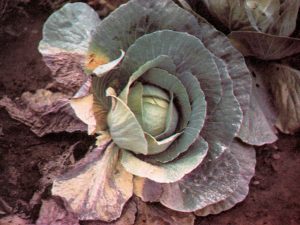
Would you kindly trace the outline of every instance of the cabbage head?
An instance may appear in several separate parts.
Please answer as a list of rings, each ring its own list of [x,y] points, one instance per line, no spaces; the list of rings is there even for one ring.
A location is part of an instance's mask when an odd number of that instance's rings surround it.
[[[102,21],[94,10],[84,3],[67,4],[49,17],[44,26],[43,39],[38,47],[59,85],[60,79],[68,77],[69,81],[79,88],[78,92],[70,99],[70,103],[76,114],[87,126],[88,133],[97,136],[96,147],[66,173],[55,179],[51,194],[63,196],[81,220],[100,220],[109,222],[121,217],[123,206],[136,195],[144,202],[157,202],[172,210],[204,216],[221,212],[232,207],[246,197],[250,180],[254,173],[255,161],[255,152],[252,146],[243,143],[236,137],[249,106],[249,98],[251,90],[251,78],[241,54],[233,48],[227,38],[207,23],[198,21],[193,15],[170,0],[132,0],[122,5]]]

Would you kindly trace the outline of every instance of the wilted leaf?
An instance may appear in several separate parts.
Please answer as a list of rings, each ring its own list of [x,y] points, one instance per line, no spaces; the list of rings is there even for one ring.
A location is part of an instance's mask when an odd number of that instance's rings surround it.
[[[136,202],[132,199],[128,201],[124,207],[122,214],[120,218],[112,222],[94,221],[81,221],[81,224],[84,225],[133,225],[135,222],[137,210]]]
[[[282,36],[288,36],[293,33],[296,26],[297,17],[299,9],[300,4],[300,0],[245,0],[245,9],[249,20],[252,26],[258,31],[271,34]]]
[[[52,72],[55,82],[48,86],[50,87],[54,87],[65,93],[72,95],[82,84],[86,77],[87,76],[83,73],[83,69],[85,62],[85,55],[87,51],[89,42],[91,37],[91,33],[100,22],[100,20],[96,12],[86,4],[82,3],[74,3],[72,4],[68,3],[49,17],[44,26],[43,33],[43,39],[39,45],[39,50],[42,54],[45,62]]]
[[[122,209],[124,205],[132,195],[133,191],[132,175],[125,171],[122,166],[118,163],[119,153],[119,149],[112,143],[107,147],[103,142],[103,145],[95,149],[75,165],[70,171],[59,177],[53,182],[52,194],[60,196],[66,199],[74,212],[78,214],[80,220],[101,220],[109,222],[120,217],[122,213]]]
[[[276,109],[278,113],[278,117],[276,123],[276,127],[281,131],[288,134],[292,134],[298,131],[300,127],[300,71],[291,68],[282,64],[272,63],[261,63],[263,64],[258,64],[254,67],[259,76],[263,77],[270,87]]]
[[[55,225],[79,225],[79,221],[77,216],[63,199],[57,196],[54,196],[47,200],[43,200],[42,206],[40,210],[39,217],[36,222],[36,225],[44,225],[48,224]]]
[[[157,204],[150,204],[145,203],[138,199],[136,199],[138,208],[138,212],[137,219],[135,223],[135,225],[193,225],[195,220],[195,216],[191,213],[186,213],[173,211],[162,206]]]
[[[7,97],[2,98],[0,101],[0,106],[5,107],[11,117],[29,126],[34,133],[39,136],[43,136],[50,133],[67,132],[84,131],[88,130],[87,129],[86,125],[81,122],[75,115],[68,102],[66,95],[59,93],[54,93],[50,91],[43,89],[39,89],[33,94],[29,92],[26,92],[22,94],[21,98],[14,101]]]
[[[296,54],[300,53],[300,39],[295,38],[285,37],[278,36],[255,32],[245,31],[246,32],[240,31],[231,32],[228,36],[234,46],[245,56],[253,56],[260,59],[267,60],[275,60],[287,57]]]
[[[39,163],[38,168],[39,166],[39,172],[42,176],[38,182],[38,187],[37,189],[33,195],[30,201],[30,206],[33,207],[36,205],[41,203],[41,200],[42,196],[46,189],[48,187],[52,184],[54,179],[58,176],[64,171],[65,171],[67,167],[73,164],[75,160],[73,156],[75,148],[78,147],[81,142],[76,142],[76,143],[72,145],[61,154],[57,156],[52,160],[48,162],[45,164]]]
[[[276,120],[276,111],[272,102],[272,98],[269,92],[268,87],[265,83],[263,74],[256,73],[255,67],[256,63],[251,63],[248,60],[248,66],[254,76],[252,79],[252,90],[250,102],[250,107],[243,119],[243,122],[240,130],[238,136],[243,141],[248,144],[254,145],[258,145],[258,146],[275,142],[277,140],[276,131],[274,124]]]
[[[162,185],[146,178],[140,177],[135,176],[133,182],[134,180],[134,194],[139,197],[145,202],[155,202],[159,201],[159,199],[162,193]]]
[[[17,215],[10,215],[5,217],[4,217],[0,219],[0,225],[30,225],[33,224],[29,221],[22,218]]]
[[[103,109],[100,105],[100,104],[95,103],[94,98],[95,97],[91,94],[88,95],[80,98],[73,98],[70,100],[70,104],[74,111],[77,117],[81,119],[88,127],[88,134],[94,134],[96,131],[103,130],[107,127],[106,123],[107,111]]]

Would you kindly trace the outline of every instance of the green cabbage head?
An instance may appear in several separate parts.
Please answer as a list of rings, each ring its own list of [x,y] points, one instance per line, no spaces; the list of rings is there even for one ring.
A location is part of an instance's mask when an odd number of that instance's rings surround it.
[[[201,215],[215,214],[228,209],[244,199],[248,192],[248,184],[254,173],[255,161],[255,153],[253,148],[240,142],[236,137],[244,116],[248,109],[251,86],[251,78],[242,57],[230,44],[227,38],[207,23],[198,21],[194,16],[180,7],[170,0],[132,0],[118,8],[102,21],[94,10],[84,3],[67,4],[49,17],[44,26],[43,39],[40,43],[39,49],[57,81],[59,88],[65,79],[80,90],[70,99],[70,103],[77,117],[87,124],[88,133],[97,135],[96,148],[90,152],[69,171],[55,179],[51,193],[64,197],[81,220],[94,220],[113,221],[121,216],[123,207],[135,195],[145,202],[157,202],[172,210]]]

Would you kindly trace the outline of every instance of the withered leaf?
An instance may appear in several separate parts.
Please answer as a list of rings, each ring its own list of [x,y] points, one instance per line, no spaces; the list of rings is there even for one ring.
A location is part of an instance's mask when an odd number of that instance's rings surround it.
[[[260,59],[267,60],[275,60],[291,56],[300,52],[300,39],[287,37],[277,36],[268,34],[249,31],[235,31],[230,33],[228,37],[234,46],[245,56],[253,56]]]
[[[29,221],[22,218],[17,215],[10,215],[5,217],[4,217],[0,219],[0,225],[28,225],[33,224],[29,222]]]
[[[53,195],[57,195],[65,198],[75,212],[78,213],[80,220],[100,220],[108,222],[115,220],[121,216],[124,205],[132,195],[133,191],[133,184],[132,182],[133,176],[126,171],[124,169],[118,161],[119,155],[119,149],[112,143],[107,147],[105,145],[98,147],[88,154],[69,171],[55,180],[53,184],[52,193]]]
[[[194,224],[195,216],[191,213],[177,212],[166,208],[159,204],[155,204],[145,203],[137,198],[136,199],[136,200],[138,208],[138,212],[137,219],[135,223],[135,225],[185,225],[192,225]]]
[[[134,180],[134,194],[139,197],[145,202],[158,202],[163,190],[161,184],[154,181],[150,180],[146,178],[135,176],[133,182]]]
[[[76,214],[72,212],[72,211],[65,201],[61,198],[57,196],[52,196],[51,198],[47,200],[43,200],[42,206],[40,211],[38,220],[36,221],[36,225],[43,225],[47,224],[56,225],[79,225],[79,221]]]
[[[85,131],[87,130],[87,126],[78,119],[76,117],[72,109],[69,104],[67,96],[61,93],[54,93],[48,90],[43,89],[39,89],[33,94],[29,92],[26,92],[22,94],[21,98],[15,100],[15,101],[7,97],[3,97],[0,101],[0,106],[5,107],[8,112],[12,118],[17,120],[29,126],[34,133],[39,136],[43,136],[50,133],[66,132]]]
[[[129,200],[127,204],[124,207],[122,214],[122,216],[118,219],[112,222],[94,221],[82,221],[82,225],[132,225],[136,222],[135,221],[137,211],[137,207],[135,201],[133,200]]]
[[[278,114],[277,120],[275,124],[278,129],[283,133],[292,134],[300,130],[300,71],[285,65],[276,63],[262,63],[260,64],[255,64],[254,67],[258,75],[264,78],[269,86],[274,100],[274,104]]]

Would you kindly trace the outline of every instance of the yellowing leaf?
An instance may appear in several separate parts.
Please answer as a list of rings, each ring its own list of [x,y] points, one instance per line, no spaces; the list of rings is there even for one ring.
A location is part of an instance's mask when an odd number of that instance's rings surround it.
[[[102,109],[100,105],[94,102],[94,98],[92,94],[79,98],[74,98],[70,100],[71,107],[72,107],[75,112],[76,116],[82,120],[82,121],[88,125],[88,134],[92,134],[96,132],[96,130],[104,130],[106,127],[106,116],[107,112],[103,109]]]
[[[154,202],[159,201],[159,199],[162,193],[162,185],[159,183],[157,183],[146,178],[135,176],[133,181],[134,185],[134,194],[139,197],[145,202]]]
[[[125,171],[118,161],[119,155],[119,149],[112,143],[105,149],[101,146],[95,149],[90,153],[72,169],[68,172],[54,181],[52,190],[52,194],[60,196],[66,199],[73,211],[78,214],[80,220],[101,220],[110,222],[120,217],[122,213],[122,209],[124,205],[132,195],[133,191],[132,175]]]
[[[95,53],[90,53],[87,58],[86,60],[86,64],[85,65],[87,70],[93,71],[94,69],[100,65],[101,65],[105,64],[109,62],[109,58],[108,57],[104,55],[100,55]]]

